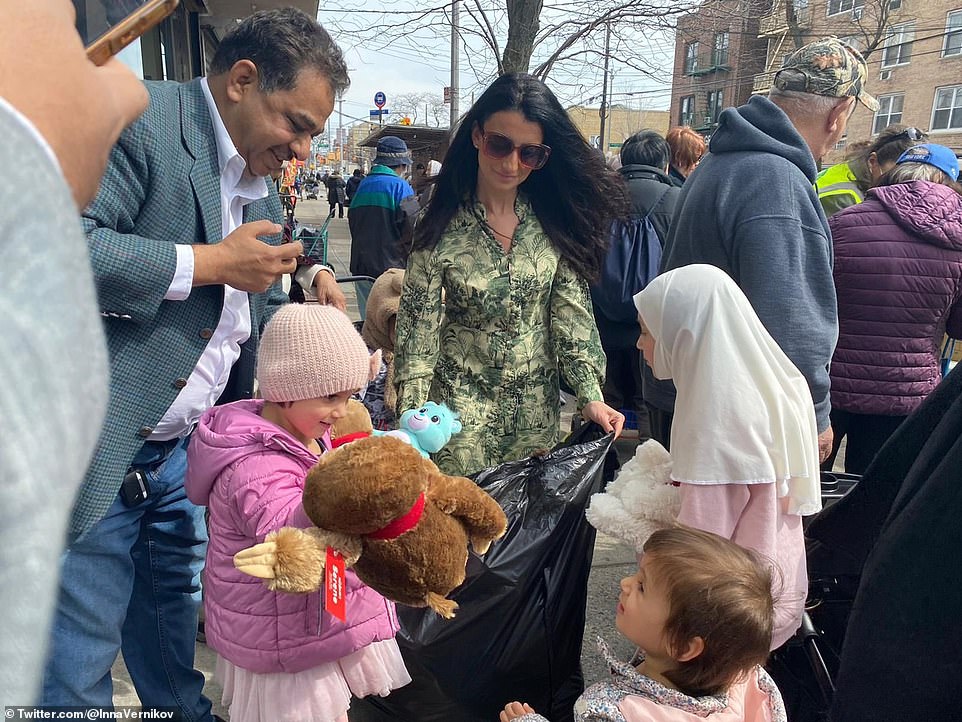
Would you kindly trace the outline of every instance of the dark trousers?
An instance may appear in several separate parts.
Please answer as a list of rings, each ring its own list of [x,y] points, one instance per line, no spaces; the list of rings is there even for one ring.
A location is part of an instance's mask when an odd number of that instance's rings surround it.
[[[344,203],[332,202],[329,201],[330,210],[328,215],[333,218],[335,211],[336,207],[338,211],[338,217],[343,219],[344,215]]]
[[[833,409],[830,416],[834,436],[832,452],[820,468],[825,471],[831,471],[843,438],[846,438],[846,447],[844,469],[846,473],[862,475],[881,447],[904,420],[907,416],[890,416],[859,414]]]
[[[621,349],[606,349],[607,361],[605,381],[603,391],[604,400],[610,406],[616,409],[627,409],[635,412],[639,440],[645,440],[651,437],[651,430],[648,415],[648,409],[644,402],[642,390],[642,381],[640,369],[640,352],[633,347]]]

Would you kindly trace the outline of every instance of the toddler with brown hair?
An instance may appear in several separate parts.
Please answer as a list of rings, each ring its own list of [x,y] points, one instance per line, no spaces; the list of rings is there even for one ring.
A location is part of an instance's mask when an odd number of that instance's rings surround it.
[[[575,719],[581,722],[693,722],[707,718],[719,722],[785,722],[785,710],[777,687],[760,665],[767,659],[774,618],[771,571],[754,554],[713,533],[679,526],[654,532],[646,543],[637,574],[623,579],[615,618],[618,631],[641,649],[631,665],[614,659],[601,641],[600,646],[612,671],[611,679],[589,687],[575,704]],[[511,702],[500,715],[501,722],[545,722],[527,703]]]

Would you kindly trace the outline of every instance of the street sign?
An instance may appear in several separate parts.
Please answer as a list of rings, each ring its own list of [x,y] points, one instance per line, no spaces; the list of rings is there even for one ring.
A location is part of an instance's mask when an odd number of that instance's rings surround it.
[[[443,90],[443,104],[449,104],[451,100],[451,86],[445,86]]]
[[[374,102],[375,106],[379,109],[383,108],[386,103],[386,96],[384,92],[378,91],[374,97]]]
[[[374,118],[385,115],[388,115],[390,111],[386,107],[381,109],[373,109],[369,111],[369,117]]]

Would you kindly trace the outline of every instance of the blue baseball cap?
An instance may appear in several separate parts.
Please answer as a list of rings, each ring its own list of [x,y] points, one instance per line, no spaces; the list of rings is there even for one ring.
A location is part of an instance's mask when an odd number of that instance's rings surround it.
[[[916,162],[929,164],[941,170],[954,181],[958,181],[959,173],[959,163],[953,151],[947,147],[936,144],[927,143],[914,146],[905,151],[898,159],[896,163]]]

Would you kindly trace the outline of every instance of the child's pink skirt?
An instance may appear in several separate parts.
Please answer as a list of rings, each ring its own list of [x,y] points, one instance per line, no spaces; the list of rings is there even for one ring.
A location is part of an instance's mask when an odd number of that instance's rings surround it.
[[[411,682],[395,639],[373,643],[339,660],[296,673],[254,673],[236,666],[218,654],[214,678],[223,688],[222,703],[229,708],[231,722],[347,722],[347,713],[352,695],[359,698],[374,694],[384,697],[392,691]]]

